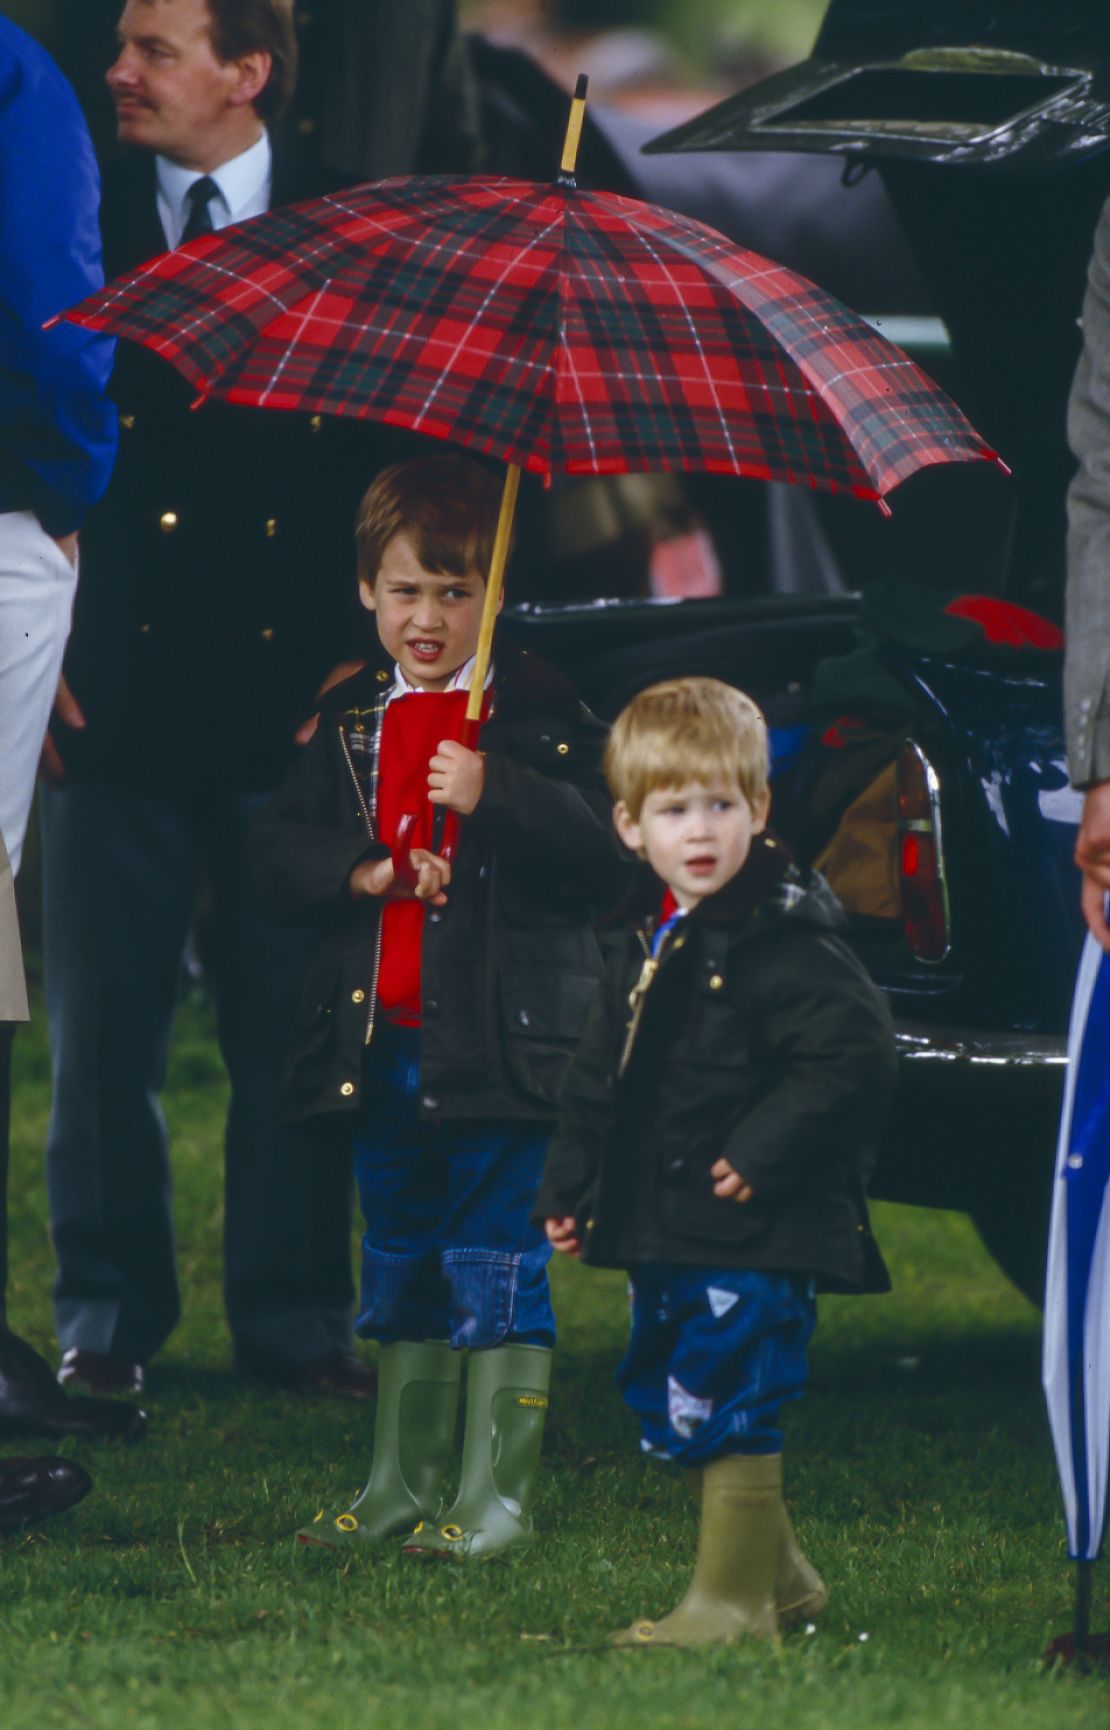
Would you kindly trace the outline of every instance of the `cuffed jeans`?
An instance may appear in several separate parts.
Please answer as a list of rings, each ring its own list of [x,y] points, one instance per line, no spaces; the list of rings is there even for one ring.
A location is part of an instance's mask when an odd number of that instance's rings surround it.
[[[364,1114],[357,1131],[354,1152],[355,1174],[366,1224],[362,1257],[362,1290],[356,1332],[386,1343],[400,1339],[448,1338],[454,1347],[482,1349],[509,1342],[547,1347],[554,1345],[555,1327],[545,1270],[552,1249],[529,1218],[541,1175],[548,1135],[531,1124],[461,1120],[437,1124],[420,1121],[417,1104],[420,1087],[418,1030],[395,1027],[380,1016],[365,1057]]]
[[[351,1344],[352,1286],[349,1249],[351,1185],[348,1151],[339,1137],[324,1138],[280,1123],[279,1085],[311,940],[307,933],[274,926],[258,904],[247,863],[247,824],[263,795],[209,793],[192,801],[106,785],[76,784],[42,791],[45,963],[54,1088],[47,1149],[48,1194],[57,1264],[55,1307],[59,1343],[144,1362],[156,1352],[178,1320],[179,1304],[166,1125],[159,1102],[186,941],[203,861],[208,861],[215,924],[213,958],[219,1044],[232,1086],[225,1141],[224,1295],[237,1355],[260,1368],[285,1369]]]
[[[617,1373],[617,1385],[640,1422],[643,1451],[697,1468],[728,1453],[776,1454],[782,1451],[781,1406],[803,1394],[807,1378],[806,1348],[817,1318],[811,1283],[807,1278],[750,1270],[713,1270],[669,1264],[644,1264],[631,1269],[632,1329],[628,1352]]]

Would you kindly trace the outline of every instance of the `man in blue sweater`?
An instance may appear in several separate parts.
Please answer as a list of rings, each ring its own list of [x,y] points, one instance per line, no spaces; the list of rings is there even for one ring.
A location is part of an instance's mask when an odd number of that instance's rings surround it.
[[[0,18],[0,867],[18,863],[33,793],[35,769],[59,674],[76,584],[77,534],[86,510],[104,493],[117,446],[115,412],[104,393],[113,344],[67,325],[43,331],[43,321],[101,285],[97,169],[76,98],[49,56],[16,26]],[[25,1017],[16,933],[9,911],[10,940],[0,959],[0,1435],[138,1434],[143,1415],[120,1402],[70,1399],[58,1388],[47,1363],[6,1326],[8,1127],[11,1034],[16,1021]],[[88,1479],[68,1466],[60,1483],[55,1462],[19,1460],[0,1462],[0,1525],[37,1517],[88,1489]]]

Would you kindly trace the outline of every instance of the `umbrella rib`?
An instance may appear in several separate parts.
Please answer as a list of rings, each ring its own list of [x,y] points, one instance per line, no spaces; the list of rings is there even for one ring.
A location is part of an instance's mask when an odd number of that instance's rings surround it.
[[[729,454],[734,463],[739,461],[728,424],[698,330],[671,271],[660,253],[642,226],[631,222],[629,224],[659,268],[675,294],[677,304],[686,323],[706,381],[711,393],[714,407]]]

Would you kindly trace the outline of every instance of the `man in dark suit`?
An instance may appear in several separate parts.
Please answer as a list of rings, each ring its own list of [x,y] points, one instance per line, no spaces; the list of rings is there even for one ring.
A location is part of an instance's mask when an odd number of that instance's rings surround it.
[[[244,845],[251,812],[280,779],[323,676],[361,641],[351,542],[355,503],[383,454],[364,426],[215,406],[190,414],[191,390],[162,361],[123,343],[112,387],[120,410],[121,452],[113,484],[85,528],[82,580],[51,739],[56,785],[44,788],[44,937],[55,1085],[46,1164],[58,1272],[55,1297],[63,1382],[102,1391],[134,1389],[179,1316],[166,1132],[158,1101],[189,923],[201,881],[211,896],[212,961],[221,1048],[232,1086],[226,1138],[225,1300],[238,1366],[302,1387],[365,1398],[372,1379],[350,1350],[349,1169],[340,1148],[280,1126],[277,1086],[304,972],[305,936],[272,926],[256,902]],[[195,233],[245,219],[310,191],[271,147],[269,128],[294,88],[296,49],[290,0],[127,0],[119,22],[120,55],[107,75],[127,153],[105,170],[102,222],[108,277]]]

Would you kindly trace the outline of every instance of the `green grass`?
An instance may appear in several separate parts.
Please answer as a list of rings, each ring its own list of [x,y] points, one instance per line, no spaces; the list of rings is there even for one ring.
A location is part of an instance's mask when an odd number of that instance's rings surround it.
[[[175,1149],[185,1320],[150,1374],[151,1433],[141,1448],[72,1448],[97,1479],[93,1496],[40,1531],[0,1539],[0,1724],[7,1730],[131,1726],[202,1730],[325,1730],[374,1722],[445,1730],[623,1730],[733,1724],[764,1730],[869,1730],[894,1725],[947,1730],[1041,1730],[1108,1723],[1110,1681],[1041,1668],[1046,1640],[1069,1626],[1071,1581],[1038,1379],[1038,1317],[995,1271],[963,1218],[882,1207],[875,1211],[897,1287],[890,1298],[825,1300],[812,1356],[812,1390],[788,1420],[788,1487],[798,1532],[831,1586],[832,1601],[815,1634],[793,1633],[777,1647],[623,1654],[600,1648],[603,1631],[677,1600],[690,1565],[695,1520],[682,1482],[638,1458],[633,1426],[610,1385],[626,1319],[622,1278],[559,1265],[555,1285],[562,1328],[538,1507],[542,1544],[514,1563],[464,1569],[298,1550],[289,1534],[321,1505],[342,1506],[365,1476],[368,1416],[354,1408],[247,1389],[233,1379],[219,1296],[220,1137],[225,1091],[207,1014],[193,1007],[181,1015],[166,1103]],[[18,1039],[11,1320],[44,1351],[52,1351],[41,1155],[49,1088],[40,1026]],[[1110,1626],[1110,1568],[1096,1575],[1096,1626]]]

